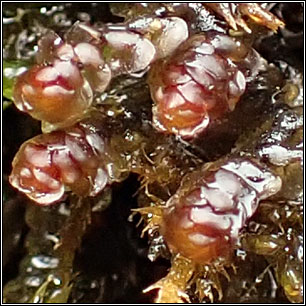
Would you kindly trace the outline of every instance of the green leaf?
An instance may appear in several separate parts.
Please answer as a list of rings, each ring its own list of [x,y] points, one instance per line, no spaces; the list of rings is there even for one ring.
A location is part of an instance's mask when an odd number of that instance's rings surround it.
[[[44,281],[36,291],[32,297],[29,301],[28,303],[43,303],[44,301],[45,296],[47,288],[52,281],[53,281],[53,277],[52,275],[48,275],[47,279]]]
[[[66,284],[61,288],[53,291],[52,295],[44,302],[46,303],[67,303],[67,302],[69,298],[72,287],[72,284]]]
[[[30,62],[20,61],[5,61],[4,59],[3,64],[3,95],[6,99],[11,100],[13,100],[13,88],[16,77],[28,69],[29,63]],[[3,109],[6,109],[11,103],[7,101],[3,101]]]

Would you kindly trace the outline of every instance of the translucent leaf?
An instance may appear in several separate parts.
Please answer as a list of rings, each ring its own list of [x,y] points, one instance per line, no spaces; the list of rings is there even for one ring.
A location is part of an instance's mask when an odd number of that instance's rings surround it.
[[[13,100],[13,88],[16,77],[27,70],[29,63],[24,61],[5,61],[4,59],[3,64],[3,95],[6,99],[11,100]],[[3,109],[5,109],[9,106],[10,106],[11,102],[5,101],[3,103]]]

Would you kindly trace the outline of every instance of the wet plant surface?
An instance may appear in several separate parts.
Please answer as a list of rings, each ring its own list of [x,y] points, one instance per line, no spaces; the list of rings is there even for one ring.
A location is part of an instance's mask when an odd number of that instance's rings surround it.
[[[303,8],[301,3],[282,3],[259,7],[231,4],[222,8],[211,4],[135,4],[79,3],[44,4],[6,3],[3,7],[3,97],[3,259],[4,303],[143,303],[164,302],[279,303],[301,303],[303,299]]]

